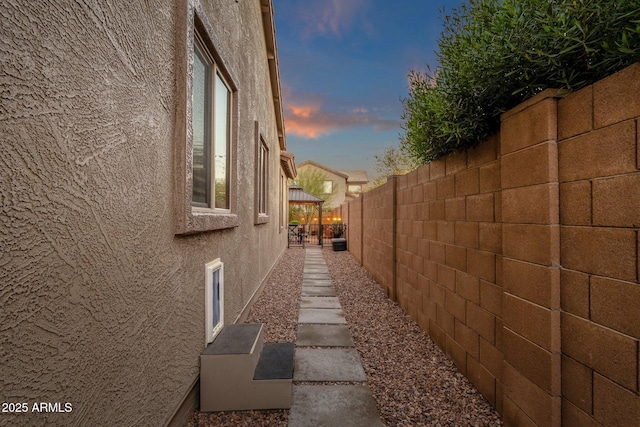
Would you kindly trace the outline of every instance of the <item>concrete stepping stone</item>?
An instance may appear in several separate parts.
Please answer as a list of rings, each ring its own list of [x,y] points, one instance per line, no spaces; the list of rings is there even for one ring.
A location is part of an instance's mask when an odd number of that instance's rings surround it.
[[[301,296],[319,296],[334,297],[337,295],[334,286],[302,286],[301,291]]]
[[[303,273],[303,281],[306,280],[331,280],[331,278],[330,274],[326,273],[312,273],[306,274],[308,273]]]
[[[297,347],[294,356],[294,381],[317,381],[321,382],[330,381],[342,381],[365,382],[367,379],[366,374],[360,360],[358,352],[352,348],[313,348]]]
[[[354,343],[347,325],[326,325],[298,324],[296,345],[301,347],[305,346],[326,347],[354,347]]]
[[[328,271],[314,270],[308,271],[305,269],[303,273],[303,278],[307,276],[319,276],[323,278],[324,279],[330,279],[331,277]]]
[[[332,280],[328,279],[303,279],[302,285],[305,286],[333,286]]]
[[[375,401],[368,387],[364,385],[294,385],[292,392],[293,403],[289,413],[288,427],[314,427],[321,426],[332,427],[339,426],[362,427],[380,427],[384,426],[379,417]]]
[[[329,273],[310,273],[304,272],[303,275],[303,280],[307,279],[314,280],[326,280],[330,281],[331,277]]]
[[[302,296],[300,302],[300,308],[332,308],[337,309],[341,308],[341,306],[338,297],[312,297]]]
[[[345,324],[347,323],[341,308],[335,309],[330,308],[326,309],[322,308],[321,309],[313,308],[300,308],[299,311],[298,324]]]
[[[306,272],[311,272],[328,273],[329,271],[328,267],[323,263],[320,263],[316,264],[306,264],[304,267],[303,271]]]

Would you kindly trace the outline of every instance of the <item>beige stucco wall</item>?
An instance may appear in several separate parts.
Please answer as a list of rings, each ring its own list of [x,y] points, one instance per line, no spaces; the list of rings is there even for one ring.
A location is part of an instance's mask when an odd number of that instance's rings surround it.
[[[236,163],[239,228],[175,237],[173,190],[175,115],[175,54],[176,8],[185,8],[185,2],[165,0],[113,2],[36,2],[24,0],[0,6],[0,55],[3,59],[0,98],[0,348],[0,401],[10,402],[52,402],[72,403],[72,413],[0,415],[0,425],[162,425],[167,423],[199,375],[199,354],[204,347],[204,263],[220,257],[225,264],[225,322],[234,322],[284,250],[287,237],[279,230],[279,150],[259,1],[209,2],[202,6],[238,85],[238,149]],[[270,148],[270,223],[254,226],[254,124],[256,119]]]

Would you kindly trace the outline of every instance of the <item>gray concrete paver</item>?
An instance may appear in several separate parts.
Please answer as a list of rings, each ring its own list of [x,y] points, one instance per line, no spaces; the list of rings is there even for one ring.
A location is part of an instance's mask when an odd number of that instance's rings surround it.
[[[326,286],[322,287],[316,286],[302,286],[301,293],[302,296],[317,296],[336,297],[337,295],[335,289],[331,286]]]
[[[303,346],[328,347],[354,347],[354,343],[347,325],[327,325],[299,324],[297,332],[296,345],[300,347]]]
[[[384,426],[379,418],[375,402],[368,387],[364,385],[293,385],[293,404],[290,410],[288,427],[310,427],[323,426],[332,427],[339,426],[362,427],[373,427]]]
[[[364,369],[361,364],[358,352],[354,349],[350,348],[305,348],[297,347],[295,351],[294,360],[294,381],[317,381],[321,382],[330,381],[346,381],[365,382],[367,378]]]
[[[300,300],[300,308],[329,308],[336,309],[341,307],[338,297],[318,297],[302,296]]]
[[[322,308],[318,309],[314,308],[300,308],[299,312],[298,323],[301,324],[346,324],[346,320],[341,308]]]
[[[289,412],[288,427],[336,426],[373,427],[383,426],[377,411],[376,403],[369,388],[364,384],[348,385],[294,384],[298,382],[366,382],[367,377],[352,338],[322,254],[322,249],[318,247],[306,248],[294,363],[294,370],[292,396],[292,405]]]
[[[331,280],[327,279],[304,279],[302,283],[303,286],[329,286],[333,287],[333,284]]]

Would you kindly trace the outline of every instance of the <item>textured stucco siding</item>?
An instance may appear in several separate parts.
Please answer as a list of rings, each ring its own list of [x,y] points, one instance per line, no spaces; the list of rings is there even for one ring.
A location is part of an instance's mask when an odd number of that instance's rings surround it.
[[[0,7],[0,288],[0,401],[8,402],[71,402],[72,413],[0,415],[0,425],[161,425],[166,423],[191,387],[199,372],[199,355],[204,347],[204,264],[218,257],[225,263],[225,322],[234,322],[284,250],[286,241],[278,226],[279,152],[259,0],[207,2],[205,9],[227,61],[238,80],[238,147],[236,162],[239,228],[184,236],[174,236],[173,189],[175,114],[175,53],[176,7],[182,7],[182,1],[4,1]],[[269,206],[270,223],[254,226],[254,124],[256,119],[271,150]]]

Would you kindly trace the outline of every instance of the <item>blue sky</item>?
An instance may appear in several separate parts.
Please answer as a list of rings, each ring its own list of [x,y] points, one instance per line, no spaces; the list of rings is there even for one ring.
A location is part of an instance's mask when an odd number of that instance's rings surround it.
[[[382,153],[387,146],[398,146],[402,109],[400,99],[406,97],[408,92],[408,74],[411,69],[425,71],[428,64],[433,70],[437,63],[435,52],[442,27],[442,9],[446,15],[465,0],[274,0],[276,30],[288,150],[295,154],[297,164],[310,159],[337,170],[366,169],[372,181],[376,175],[374,155]]]

